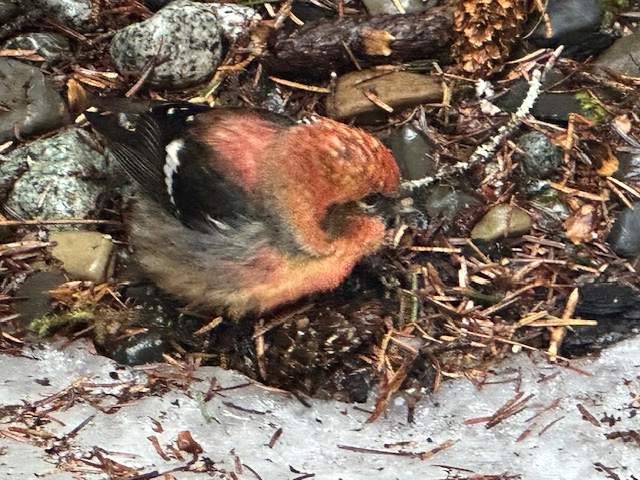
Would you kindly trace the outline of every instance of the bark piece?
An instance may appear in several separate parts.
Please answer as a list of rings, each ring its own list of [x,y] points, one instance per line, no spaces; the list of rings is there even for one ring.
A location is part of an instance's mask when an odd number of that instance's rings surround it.
[[[274,32],[267,42],[267,51],[263,54],[262,63],[269,73],[282,77],[327,78],[331,72],[343,73],[357,68],[354,59],[361,67],[432,59],[447,63],[450,57],[449,47],[452,35],[452,19],[445,9],[435,8],[421,14],[366,16],[353,16],[326,19],[310,22],[292,32],[283,30]]]

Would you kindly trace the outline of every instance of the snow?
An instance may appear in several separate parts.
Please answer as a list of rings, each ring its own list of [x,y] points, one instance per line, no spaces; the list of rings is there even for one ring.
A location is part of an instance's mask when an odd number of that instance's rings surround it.
[[[406,402],[400,396],[390,403],[388,412],[372,424],[365,424],[375,399],[362,406],[331,401],[309,400],[309,408],[291,395],[256,384],[218,392],[208,403],[204,399],[213,377],[221,387],[245,385],[249,380],[238,373],[211,367],[198,367],[192,374],[197,379],[188,384],[177,380],[167,389],[158,387],[157,377],[172,380],[188,374],[172,366],[123,367],[92,353],[83,340],[70,345],[54,344],[25,348],[25,357],[0,355],[0,476],[4,479],[33,479],[36,474],[52,480],[110,478],[96,466],[102,456],[146,474],[185,467],[193,456],[183,451],[181,461],[171,450],[180,431],[189,431],[204,451],[190,467],[193,472],[173,471],[176,479],[216,478],[225,479],[290,479],[301,478],[359,480],[437,479],[505,474],[528,480],[556,478],[560,480],[613,478],[599,468],[601,464],[624,480],[640,478],[640,421],[636,415],[640,407],[640,335],[602,351],[600,355],[575,361],[569,368],[548,363],[542,356],[514,355],[498,366],[481,389],[465,378],[445,381],[437,393],[422,399],[416,407],[414,424],[408,423]],[[519,402],[531,395],[521,410],[489,429],[481,418],[491,416],[520,392]],[[196,472],[205,468],[204,457],[212,461],[217,473]],[[154,435],[168,460],[163,460],[150,440]],[[414,455],[450,445],[424,459]],[[270,448],[269,443],[279,428],[283,432]],[[124,405],[111,409],[122,395],[126,396]],[[32,434],[20,437],[20,430],[29,427]],[[627,437],[607,439],[606,433]],[[34,406],[40,417],[32,415]]]

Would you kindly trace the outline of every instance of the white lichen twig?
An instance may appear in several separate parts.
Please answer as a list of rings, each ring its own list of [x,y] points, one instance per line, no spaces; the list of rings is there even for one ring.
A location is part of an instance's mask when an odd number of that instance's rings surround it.
[[[529,88],[523,102],[512,116],[508,123],[500,127],[496,135],[483,145],[478,146],[468,161],[461,161],[449,168],[443,169],[434,175],[415,180],[403,182],[402,187],[407,190],[412,190],[419,187],[430,185],[444,178],[462,174],[475,165],[487,162],[495,153],[499,147],[511,133],[515,131],[530,113],[541,92],[544,80],[553,67],[563,49],[562,45],[551,53],[544,67],[534,70],[529,81]]]

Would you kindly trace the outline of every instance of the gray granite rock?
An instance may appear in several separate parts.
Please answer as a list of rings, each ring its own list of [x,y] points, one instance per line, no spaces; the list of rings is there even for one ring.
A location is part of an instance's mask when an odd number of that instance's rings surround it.
[[[67,124],[70,120],[66,107],[60,95],[49,83],[39,69],[15,60],[0,58],[0,104],[4,106],[0,111],[0,143],[13,138],[16,132],[20,135],[29,135],[45,133]]]
[[[261,20],[261,16],[251,7],[229,3],[212,3],[207,5],[217,17],[221,28],[225,35],[230,41],[234,41],[243,34],[248,34],[250,23]]]
[[[97,171],[108,171],[108,164],[107,158],[90,147],[91,140],[82,130],[70,130],[51,137],[28,144],[1,158],[0,165],[3,169],[10,169],[12,165],[27,166],[15,182],[5,205],[26,219],[47,219],[86,218],[95,207],[98,197],[104,190],[104,182],[94,181],[90,173]]]
[[[156,65],[148,80],[151,85],[169,88],[181,88],[194,85],[205,81],[212,76],[222,59],[223,52],[222,41],[222,33],[217,16],[208,5],[186,0],[180,0],[170,4],[145,21],[128,26],[117,32],[112,41],[110,48],[110,53],[117,68],[123,73],[141,74],[149,62],[155,61]]]
[[[39,0],[39,5],[46,13],[62,23],[82,32],[93,31],[97,25],[96,19],[98,3],[91,0]]]

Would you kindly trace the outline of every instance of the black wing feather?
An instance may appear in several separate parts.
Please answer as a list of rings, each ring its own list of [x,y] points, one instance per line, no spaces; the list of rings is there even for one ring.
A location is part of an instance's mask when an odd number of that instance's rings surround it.
[[[143,193],[176,216],[183,224],[197,230],[205,231],[217,226],[222,228],[226,224],[232,226],[243,218],[252,216],[252,210],[242,189],[215,169],[215,152],[189,134],[189,124],[192,116],[211,110],[207,107],[183,103],[146,106],[132,109],[130,104],[96,112],[87,111],[85,115],[95,130],[105,138],[107,145],[120,165],[140,186]],[[173,145],[172,156],[168,153],[167,147]]]

